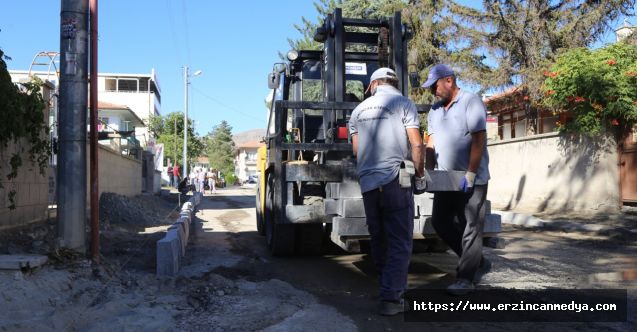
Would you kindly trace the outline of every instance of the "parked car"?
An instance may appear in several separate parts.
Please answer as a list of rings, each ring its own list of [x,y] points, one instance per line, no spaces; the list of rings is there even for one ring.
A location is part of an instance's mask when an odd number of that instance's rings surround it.
[[[250,175],[246,181],[245,182],[245,183],[252,184],[257,184],[258,182],[258,176],[256,175]]]

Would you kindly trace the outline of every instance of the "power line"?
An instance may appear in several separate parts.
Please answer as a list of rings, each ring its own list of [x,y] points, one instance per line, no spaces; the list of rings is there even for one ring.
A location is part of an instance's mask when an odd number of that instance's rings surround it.
[[[168,19],[172,37],[172,41],[174,46],[173,48],[177,58],[178,62],[179,63],[183,63],[180,52],[178,51],[182,48],[180,48],[177,42],[177,34],[175,29],[175,25],[172,7],[171,4],[171,0],[166,0],[167,10]]]
[[[191,55],[188,36],[189,34],[189,27],[188,23],[187,14],[186,0],[182,0],[182,15],[184,23],[185,32],[184,35],[184,39],[186,46],[186,59],[189,65],[191,62]]]
[[[215,98],[210,96],[202,91],[194,87],[191,88],[203,96],[220,105],[230,110],[249,118],[260,121],[263,121],[263,118],[260,118],[251,114],[245,113],[233,107],[227,105]]]

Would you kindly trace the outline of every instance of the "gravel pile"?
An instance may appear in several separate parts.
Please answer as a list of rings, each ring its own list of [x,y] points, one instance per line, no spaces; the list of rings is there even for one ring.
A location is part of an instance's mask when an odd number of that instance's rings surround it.
[[[128,197],[112,193],[102,193],[100,200],[100,224],[103,229],[108,229],[111,227],[136,228],[157,226],[171,224],[179,216],[179,212],[173,204],[156,196],[146,195],[140,195],[133,197]]]

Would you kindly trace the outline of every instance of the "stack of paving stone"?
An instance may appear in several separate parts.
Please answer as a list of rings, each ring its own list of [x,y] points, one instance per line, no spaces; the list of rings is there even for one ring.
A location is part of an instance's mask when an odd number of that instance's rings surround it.
[[[157,276],[167,276],[172,277],[178,274],[182,261],[185,255],[187,243],[192,229],[191,224],[195,209],[201,201],[203,195],[200,193],[195,193],[188,201],[183,204],[179,217],[168,229],[164,238],[158,241],[156,246],[157,250]]]

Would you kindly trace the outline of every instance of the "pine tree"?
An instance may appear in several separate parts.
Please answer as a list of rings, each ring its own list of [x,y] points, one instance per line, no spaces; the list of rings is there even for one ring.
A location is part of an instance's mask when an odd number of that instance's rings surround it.
[[[182,164],[183,154],[184,117],[182,112],[173,112],[163,116],[155,116],[150,119],[149,124],[150,131],[156,136],[156,141],[164,145],[165,155],[173,160],[173,164],[176,163]],[[196,157],[200,156],[203,150],[203,142],[195,135],[192,119],[188,120],[188,157],[189,163]]]
[[[226,179],[227,183],[234,183],[234,158],[235,146],[232,137],[232,128],[224,119],[219,125],[215,126],[213,130],[209,135],[209,140],[207,146],[207,154],[212,168],[222,172]]]

